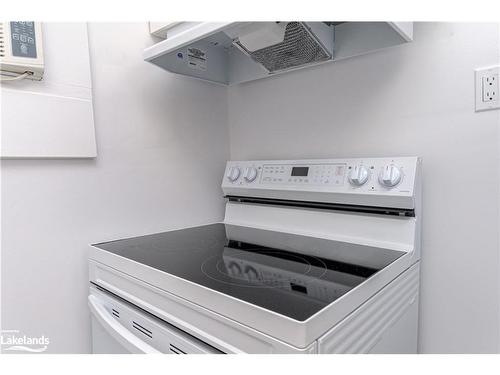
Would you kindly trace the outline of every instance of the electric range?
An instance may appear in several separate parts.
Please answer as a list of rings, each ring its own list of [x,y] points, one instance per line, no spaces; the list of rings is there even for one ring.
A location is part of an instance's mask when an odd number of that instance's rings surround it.
[[[186,335],[186,341],[193,340],[221,352],[295,353],[336,352],[416,352],[420,243],[420,159],[398,158],[228,162],[222,186],[227,202],[224,222],[99,243],[91,246],[90,257],[91,296],[94,302],[106,300],[111,316],[113,298],[137,308]]]

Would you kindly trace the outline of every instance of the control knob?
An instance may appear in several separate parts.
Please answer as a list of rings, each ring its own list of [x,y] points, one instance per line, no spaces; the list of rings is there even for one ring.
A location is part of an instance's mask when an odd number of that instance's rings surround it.
[[[351,171],[349,175],[349,180],[351,184],[357,186],[361,186],[363,185],[368,181],[370,174],[369,170],[364,166],[362,165],[356,165]]]
[[[257,176],[257,169],[253,167],[247,167],[244,174],[244,178],[247,182],[251,182],[255,180]]]
[[[228,171],[227,176],[228,180],[232,182],[234,182],[239,178],[240,174],[240,168],[238,167],[231,167]]]
[[[401,181],[402,175],[401,169],[397,167],[391,164],[392,165],[386,165],[382,170],[379,176],[379,180],[380,184],[386,187],[390,188],[395,186]]]

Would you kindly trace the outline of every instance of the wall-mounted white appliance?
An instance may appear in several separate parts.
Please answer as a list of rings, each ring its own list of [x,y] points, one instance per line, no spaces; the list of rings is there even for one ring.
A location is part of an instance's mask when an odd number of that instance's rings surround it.
[[[334,61],[411,41],[413,37],[413,24],[408,22],[293,22],[185,22],[165,23],[164,27],[155,23],[154,30],[161,30],[166,39],[144,50],[144,59],[170,72],[227,85],[250,81],[327,62]]]
[[[227,162],[221,190],[228,199],[224,222],[215,223],[91,245],[89,258],[90,284],[89,304],[92,314],[93,352],[113,352],[117,351],[181,353],[415,353],[417,349],[421,212],[420,159],[416,157],[391,158],[234,161]]]
[[[1,78],[0,97],[2,112],[0,131],[2,135],[2,143],[0,149],[0,158],[91,158],[96,156],[97,152],[94,122],[93,97],[87,24],[83,22],[42,22],[2,22],[3,38],[1,64],[2,73]],[[28,57],[16,57],[24,51]]]
[[[14,80],[26,78],[34,80],[41,80],[44,72],[44,64],[42,34],[41,22],[21,21],[13,21],[11,22],[0,22],[0,72],[2,80]]]

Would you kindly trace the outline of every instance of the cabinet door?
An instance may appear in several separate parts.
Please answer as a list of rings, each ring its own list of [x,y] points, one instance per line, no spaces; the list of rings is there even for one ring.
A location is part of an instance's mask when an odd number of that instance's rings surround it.
[[[151,34],[155,36],[160,38],[167,39],[168,35],[168,30],[182,22],[149,22],[149,29]]]

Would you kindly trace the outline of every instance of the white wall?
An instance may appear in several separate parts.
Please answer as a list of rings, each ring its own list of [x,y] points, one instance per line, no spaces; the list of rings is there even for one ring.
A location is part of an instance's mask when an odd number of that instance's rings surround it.
[[[18,329],[28,335],[47,335],[50,339],[49,352],[88,352],[90,348],[90,329],[86,300],[88,284],[87,269],[87,244],[98,241],[161,231],[171,228],[217,221],[223,217],[223,202],[220,189],[221,176],[229,153],[225,88],[170,75],[142,60],[142,50],[153,43],[146,23],[136,24],[90,24],[89,38],[93,85],[95,121],[98,155],[95,160],[2,160],[2,329]]]
[[[499,111],[474,113],[474,68],[499,63],[499,25],[485,24],[422,23],[415,26],[415,42],[376,53],[233,87],[229,90],[228,105],[232,159],[313,158],[400,155],[420,155],[424,161],[424,218],[422,263],[420,348],[422,352],[494,352],[498,350],[499,316],[499,237],[498,193],[499,189]]]

